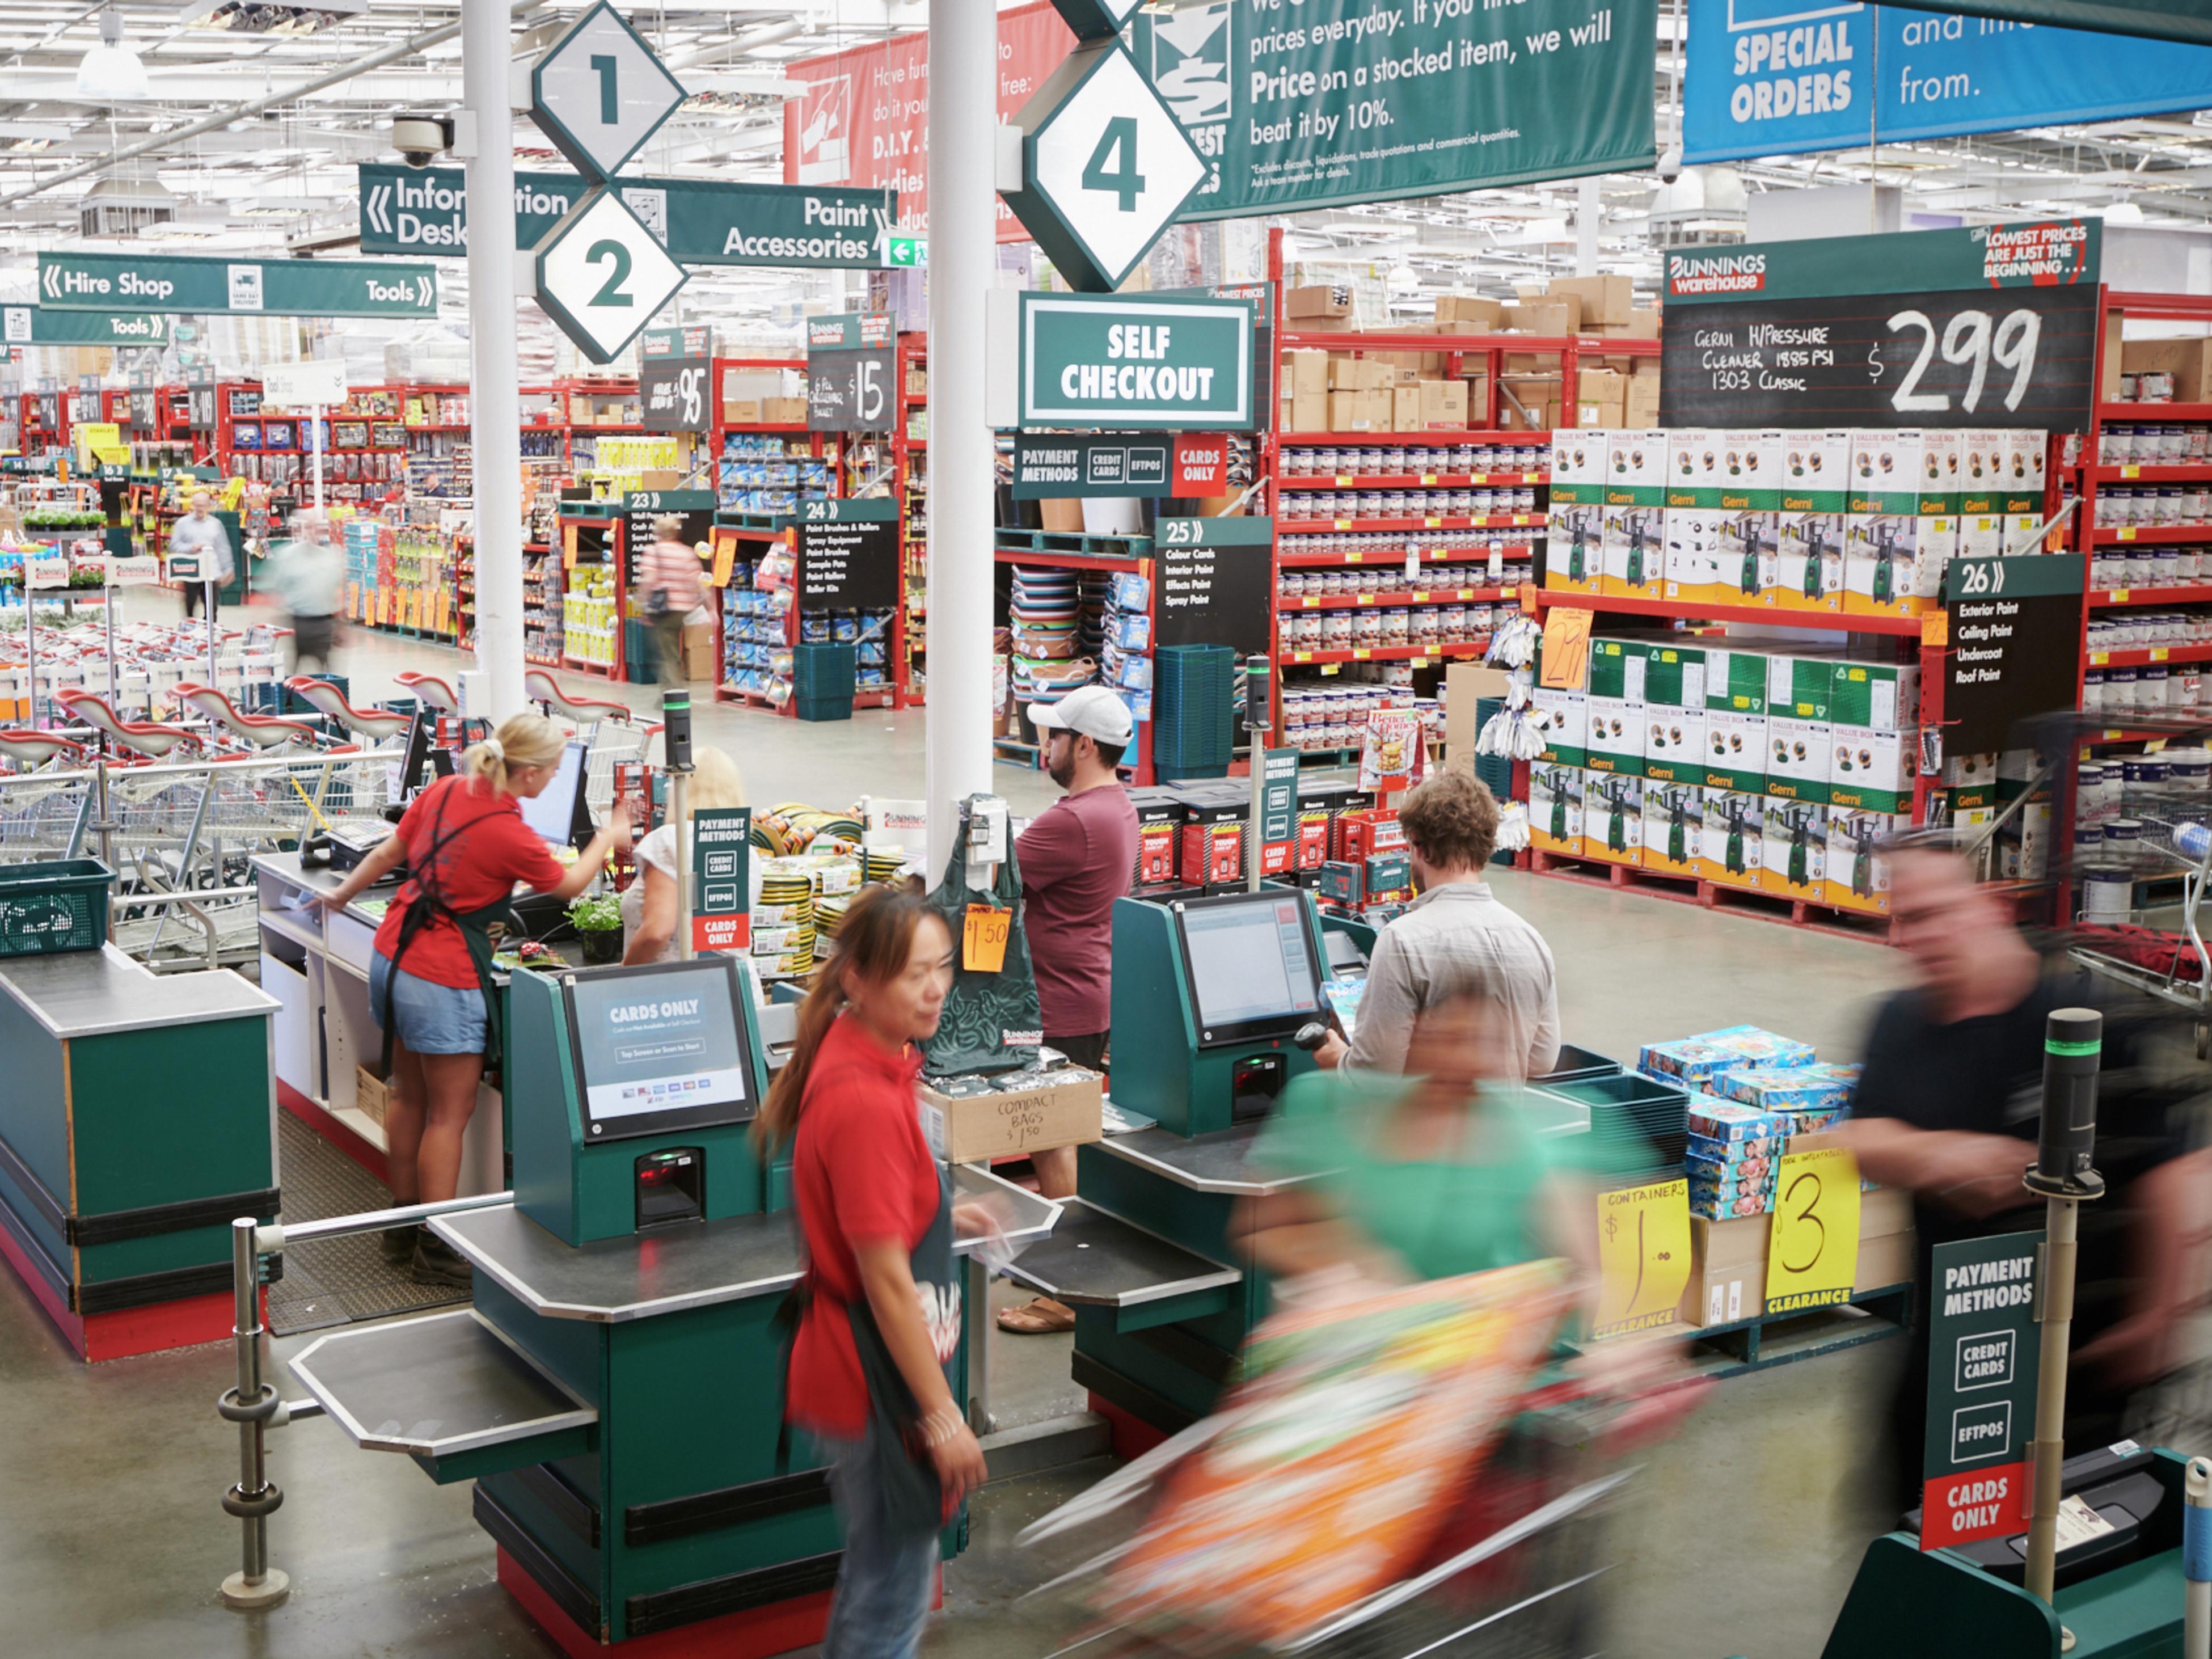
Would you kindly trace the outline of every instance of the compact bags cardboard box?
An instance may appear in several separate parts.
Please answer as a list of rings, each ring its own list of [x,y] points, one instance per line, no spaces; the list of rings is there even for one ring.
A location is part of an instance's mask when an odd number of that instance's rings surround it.
[[[1607,434],[1604,497],[1604,574],[1601,592],[1623,597],[1662,598],[1664,591],[1664,527],[1668,434],[1662,430],[1632,430]]]
[[[1037,1081],[1027,1087],[1006,1090],[986,1088],[959,1094],[945,1093],[923,1081],[916,1086],[925,1135],[935,1157],[951,1163],[966,1164],[1097,1141],[1103,1135],[1103,1078],[1097,1073],[1071,1066],[1036,1074]]]
[[[1775,583],[1770,592],[1776,609],[1835,612],[1843,608],[1851,438],[1848,430],[1793,432],[1778,434]]]

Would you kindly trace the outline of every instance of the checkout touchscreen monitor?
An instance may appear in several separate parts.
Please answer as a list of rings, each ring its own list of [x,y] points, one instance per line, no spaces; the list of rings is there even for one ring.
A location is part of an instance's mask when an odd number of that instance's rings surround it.
[[[1212,1046],[1256,1038],[1294,1035],[1302,1025],[1323,1018],[1321,974],[1304,896],[1291,890],[1266,890],[1183,902],[1176,905],[1200,1043]]]
[[[563,756],[554,777],[537,796],[523,799],[519,805],[525,823],[552,848],[571,845],[577,829],[579,804],[584,784],[586,747],[582,743],[570,742],[564,745]]]
[[[690,961],[578,971],[568,977],[568,1020],[586,1144],[674,1130],[748,1121],[757,1115],[750,1025],[737,1000],[744,994],[734,957],[720,955]]]

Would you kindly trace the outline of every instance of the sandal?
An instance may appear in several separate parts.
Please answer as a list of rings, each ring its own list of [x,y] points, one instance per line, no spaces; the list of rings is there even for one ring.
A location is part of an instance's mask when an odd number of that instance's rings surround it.
[[[1061,1303],[1048,1297],[1040,1297],[1024,1305],[1000,1310],[995,1316],[998,1328],[1006,1332],[1023,1334],[1063,1333],[1073,1330],[1076,1322],[1073,1310]]]

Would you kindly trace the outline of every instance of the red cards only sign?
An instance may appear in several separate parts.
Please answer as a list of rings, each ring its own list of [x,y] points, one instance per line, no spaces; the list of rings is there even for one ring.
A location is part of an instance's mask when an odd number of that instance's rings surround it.
[[[1924,1550],[2014,1534],[2026,1527],[2028,1497],[2025,1450],[2033,1431],[2040,1334],[2035,1321],[2041,1231],[1999,1236],[1935,1247],[1931,1275],[1929,1362],[1921,1547]]]
[[[692,947],[695,951],[746,951],[750,947],[750,810],[744,808],[701,808],[691,816],[691,875],[693,885]]]
[[[1180,498],[1209,498],[1227,495],[1228,443],[1226,434],[1182,434],[1175,437],[1171,495]]]

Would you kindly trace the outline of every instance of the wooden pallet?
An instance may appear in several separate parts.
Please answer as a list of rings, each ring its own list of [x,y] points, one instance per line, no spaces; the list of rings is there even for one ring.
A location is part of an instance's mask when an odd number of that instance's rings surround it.
[[[1770,1315],[1718,1327],[1687,1328],[1681,1333],[1691,1341],[1690,1365],[1705,1376],[1724,1376],[1766,1369],[1905,1333],[1911,1322],[1916,1286],[1907,1283],[1856,1291],[1848,1303],[1830,1308]]]
[[[1000,527],[994,534],[996,551],[1073,555],[1094,557],[1124,559],[1145,556],[1152,554],[1153,538],[1139,535],[1096,535],[1077,532],[1060,532]]]
[[[1842,908],[1810,899],[1796,898],[1728,885],[1701,878],[1647,869],[1598,858],[1531,848],[1527,866],[1534,872],[1622,890],[1637,890],[1656,897],[1874,942],[1894,943],[1894,922],[1890,917]]]

